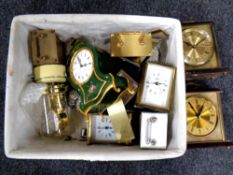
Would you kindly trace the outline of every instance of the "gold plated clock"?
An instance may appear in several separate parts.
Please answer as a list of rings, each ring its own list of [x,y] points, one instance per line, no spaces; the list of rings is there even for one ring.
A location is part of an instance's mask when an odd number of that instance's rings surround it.
[[[215,34],[214,25],[212,22],[191,22],[189,23],[183,23],[182,26],[183,39],[184,57],[185,66],[186,74],[186,80],[210,79],[215,79],[221,76],[225,75],[229,73],[229,69],[221,67],[220,58],[218,52],[217,42]]]
[[[191,96],[186,99],[187,115],[187,127],[189,134],[196,136],[204,136],[209,134],[215,129],[217,122],[217,114],[216,109],[213,103],[209,100],[203,97],[199,96]]]
[[[207,31],[201,29],[195,28],[189,28],[183,31],[184,50],[185,62],[185,63],[192,66],[198,66],[206,64],[211,58],[213,54],[214,48],[213,44],[212,39]]]
[[[220,91],[218,90],[209,90],[211,91],[207,91],[189,92],[188,91],[186,101],[187,119],[187,136],[188,144],[200,144],[225,142],[225,134],[224,129],[222,109],[221,104],[221,100]]]

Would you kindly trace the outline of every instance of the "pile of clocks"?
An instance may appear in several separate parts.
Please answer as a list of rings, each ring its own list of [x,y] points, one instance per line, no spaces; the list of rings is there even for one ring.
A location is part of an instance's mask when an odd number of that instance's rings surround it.
[[[145,148],[166,149],[167,146],[168,114],[171,110],[173,95],[176,68],[158,61],[151,61],[149,57],[153,56],[153,39],[154,33],[144,32],[129,32],[113,33],[109,36],[110,46],[109,54],[105,51],[97,49],[91,42],[84,38],[71,39],[64,43],[60,42],[54,30],[49,30],[40,29],[30,32],[29,39],[30,56],[33,64],[34,74],[34,81],[37,83],[46,83],[48,88],[45,89],[44,100],[42,104],[44,119],[42,124],[45,131],[41,134],[51,136],[69,136],[73,138],[74,134],[69,134],[70,127],[74,127],[71,117],[82,117],[78,126],[80,140],[86,140],[87,144],[92,144],[96,143],[107,144],[111,143],[131,145],[135,143],[134,140],[140,140],[140,147]],[[132,121],[137,118],[141,127],[135,127],[131,125]],[[140,136],[134,134],[134,130],[140,130]],[[163,33],[165,37],[164,31],[158,30],[159,36]],[[134,117],[136,111],[140,111],[137,117]],[[157,131],[161,131],[159,135]]]
[[[176,72],[176,68],[167,64],[165,60],[161,58],[155,59],[153,38],[155,34],[146,32],[129,32],[113,33],[109,36],[110,52],[100,50],[89,41],[83,38],[71,39],[64,44],[58,39],[54,30],[47,30],[39,29],[31,32],[29,36],[29,47],[34,73],[34,81],[39,84],[42,83],[47,85],[44,91],[42,103],[43,113],[42,127],[43,135],[56,136],[68,136],[72,139],[74,134],[70,133],[72,127],[76,127],[71,119],[73,117],[82,118],[77,126],[79,139],[87,142],[87,144],[134,144],[134,140],[139,140],[140,148],[147,149],[167,149],[168,116],[172,109],[173,94]],[[182,26],[183,35],[184,57],[187,85],[194,80],[205,79],[212,79],[228,73],[227,69],[221,67],[212,23],[187,23]],[[188,144],[225,142],[225,138],[222,112],[220,94],[219,90],[188,88],[186,102]],[[137,118],[140,127],[133,126],[132,121]],[[139,130],[140,135],[135,135],[135,130]],[[138,114],[138,117],[134,117],[136,110]],[[167,53],[159,53],[164,56]],[[165,32],[159,30],[160,34]]]
[[[214,89],[203,86],[203,82],[198,83],[198,80],[209,79],[215,79],[223,75],[225,75],[230,71],[226,68],[222,68],[220,62],[219,56],[217,50],[217,45],[213,25],[213,23],[209,22],[201,23],[186,23],[182,25],[183,32],[184,60],[185,64],[187,85],[192,85],[187,87],[187,96],[186,100],[187,118],[187,136],[188,144],[192,144],[192,146],[204,144],[206,145],[226,143],[224,130],[223,117],[221,103],[221,91],[217,89]]]

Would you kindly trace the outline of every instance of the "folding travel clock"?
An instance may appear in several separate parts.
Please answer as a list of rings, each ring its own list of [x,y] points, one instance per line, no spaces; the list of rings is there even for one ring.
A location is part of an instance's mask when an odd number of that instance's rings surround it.
[[[128,86],[128,80],[122,77],[114,76],[110,73],[102,73],[99,66],[101,62],[104,58],[91,44],[86,41],[82,40],[82,41],[77,40],[74,45],[68,58],[67,67],[67,78],[72,87],[76,89],[81,98],[80,102],[79,107],[80,112],[86,116],[88,112],[103,112],[109,104],[112,104],[116,99],[120,98],[121,93],[125,91],[125,90],[131,92],[130,88]]]
[[[217,48],[216,35],[215,37],[213,22],[206,22],[198,23],[193,22],[193,23],[182,23],[183,36],[184,56],[185,67],[186,71],[186,80],[199,79],[213,79],[223,75],[226,75],[229,71],[229,69],[221,67],[220,59]]]
[[[189,144],[206,143],[214,143],[225,142],[225,137],[223,119],[222,110],[221,106],[220,91],[215,90],[213,91],[191,92],[187,93],[186,101],[187,119],[187,124],[188,142]]]

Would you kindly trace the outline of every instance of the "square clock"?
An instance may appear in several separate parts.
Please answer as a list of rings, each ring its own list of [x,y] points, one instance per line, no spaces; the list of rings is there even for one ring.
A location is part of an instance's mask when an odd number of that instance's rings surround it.
[[[140,148],[147,149],[166,149],[167,145],[167,139],[168,119],[168,113],[147,112],[142,112],[141,115],[141,120],[140,125],[141,123],[140,136]]]
[[[208,91],[204,92],[191,92],[187,93],[186,98],[187,121],[187,130],[188,138],[187,136],[188,144],[209,143],[214,143],[225,142],[225,135],[224,128],[222,111],[220,95],[220,91]]]
[[[220,58],[218,53],[217,46],[216,38],[214,30],[214,24],[211,22],[201,22],[203,23],[196,22],[184,23],[182,25],[183,40],[184,54],[184,58],[186,73],[186,80],[199,79],[213,79],[223,75],[226,75],[229,71],[229,69],[221,67]]]
[[[143,75],[141,81],[139,85],[139,89],[137,94],[136,105],[137,107],[148,108],[153,110],[162,111],[169,111],[170,109],[174,87],[175,72],[175,68],[169,66],[148,62],[145,65]]]

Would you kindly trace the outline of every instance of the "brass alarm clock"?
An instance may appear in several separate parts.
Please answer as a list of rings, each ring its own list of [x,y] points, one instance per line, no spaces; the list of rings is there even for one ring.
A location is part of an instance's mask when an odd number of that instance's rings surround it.
[[[205,92],[197,92],[187,93],[186,103],[187,117],[187,125],[188,143],[206,143],[221,142],[225,141],[224,127],[223,122],[223,118],[221,109],[220,92],[218,91],[209,91]]]

